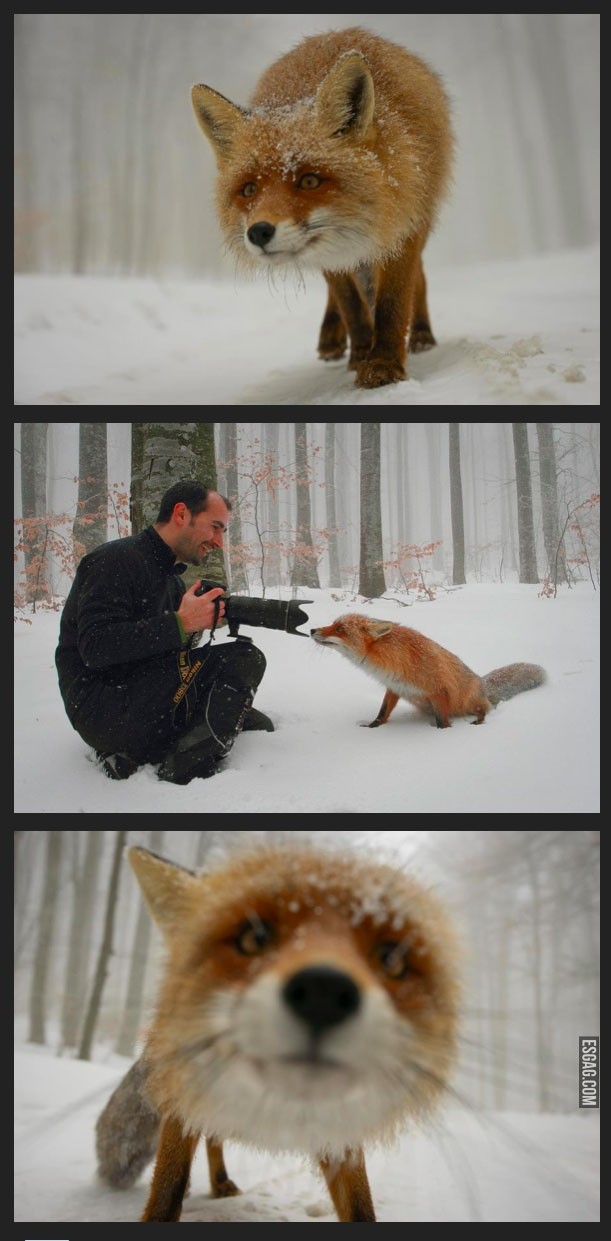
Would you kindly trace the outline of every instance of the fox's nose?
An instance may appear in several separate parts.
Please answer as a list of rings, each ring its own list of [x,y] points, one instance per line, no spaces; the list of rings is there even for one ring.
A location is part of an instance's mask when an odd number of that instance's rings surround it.
[[[247,231],[247,235],[252,244],[264,247],[273,237],[276,230],[274,225],[265,221],[254,223]]]
[[[341,1024],[358,1011],[361,1003],[361,994],[359,988],[350,976],[332,967],[324,966],[313,966],[302,970],[290,978],[284,987],[283,996],[286,1003],[296,1016],[309,1027],[313,1034],[318,1034],[331,1027]]]

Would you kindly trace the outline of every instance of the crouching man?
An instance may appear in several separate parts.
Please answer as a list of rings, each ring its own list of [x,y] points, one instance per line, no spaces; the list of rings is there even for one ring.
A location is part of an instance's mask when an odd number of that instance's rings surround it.
[[[220,587],[197,596],[198,582],[187,591],[180,576],[188,564],[199,566],[214,548],[222,548],[231,506],[225,498],[195,480],[185,480],[172,486],[162,498],[157,521],[140,533],[104,544],[82,558],[63,610],[55,658],[61,693],[69,720],[84,741],[94,748],[101,767],[110,778],[125,779],[144,763],[159,764],[158,774],[161,779],[184,785],[195,777],[212,777],[242,729],[274,729],[269,718],[251,706],[266,666],[265,656],[250,642],[240,640],[218,646],[195,647],[203,631],[212,629],[224,613]]]

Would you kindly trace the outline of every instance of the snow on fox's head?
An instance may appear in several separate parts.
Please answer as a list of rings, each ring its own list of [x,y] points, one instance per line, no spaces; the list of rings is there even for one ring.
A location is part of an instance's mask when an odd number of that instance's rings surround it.
[[[353,270],[359,263],[372,262],[397,245],[403,221],[396,181],[389,174],[384,160],[377,159],[374,134],[375,91],[367,59],[358,51],[343,54],[318,87],[315,96],[277,105],[241,109],[206,85],[193,86],[192,100],[196,118],[213,148],[218,165],[217,208],[228,247],[238,257],[259,268],[293,267],[299,269]]]
[[[157,1012],[145,1054],[151,1065],[151,1095],[161,1110],[177,1112],[191,1128],[272,1150],[291,1150],[335,1157],[369,1139],[390,1137],[402,1119],[425,1113],[443,1090],[454,1058],[458,986],[454,937],[436,900],[401,870],[355,855],[302,844],[242,853],[204,875],[196,876],[136,848],[128,854],[150,909],[166,936],[169,958]]]

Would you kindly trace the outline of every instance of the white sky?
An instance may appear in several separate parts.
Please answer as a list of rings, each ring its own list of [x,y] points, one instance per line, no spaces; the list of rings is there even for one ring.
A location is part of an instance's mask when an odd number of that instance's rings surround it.
[[[404,1136],[395,1146],[368,1154],[368,1170],[379,1222],[597,1222],[599,1218],[599,1112],[582,1112],[569,1115],[479,1115],[467,1109],[445,1112],[431,1128]],[[106,1063],[86,1063],[63,1058],[25,1043],[18,1028],[15,1077],[15,1220],[35,1223],[84,1222],[137,1222],[145,1204],[150,1172],[131,1190],[116,1193],[95,1180],[94,1122],[131,1062],[111,1055]],[[210,1201],[204,1152],[200,1149],[194,1164],[190,1196],[185,1200],[184,1222],[332,1223],[335,1219],[323,1184],[300,1157],[271,1156],[229,1144],[226,1149],[228,1172],[244,1192],[241,1197],[218,1202]]]
[[[499,705],[479,728],[457,719],[450,729],[439,730],[401,701],[386,726],[371,730],[357,726],[376,717],[383,688],[336,652],[267,628],[247,631],[267,657],[267,668],[255,704],[271,716],[277,731],[239,736],[221,772],[204,782],[198,779],[183,787],[158,781],[154,767],[146,766],[125,782],[112,782],[88,759],[91,752],[69,725],[58,690],[53,657],[58,635],[59,613],[41,614],[15,624],[15,812],[20,813],[135,813],[294,814],[543,813],[599,813],[599,593],[584,581],[570,591],[562,586],[556,600],[539,598],[537,585],[474,584],[446,593],[440,590],[434,603],[402,607],[388,599],[367,604],[337,599],[338,591],[309,591],[315,602],[306,608],[312,627],[329,623],[344,611],[361,611],[412,626],[453,651],[480,675],[514,660],[540,663],[548,671],[549,684]]]
[[[310,275],[304,288],[291,277],[272,288],[263,278],[253,283],[99,278],[80,276],[17,276],[15,282],[15,405],[162,405],[172,407],[182,405],[327,405],[599,405],[599,251],[596,247],[527,258],[500,260],[440,269],[429,279],[429,306],[437,347],[408,359],[409,381],[373,390],[357,389],[345,360],[324,363],[317,358],[317,341],[325,303],[324,281],[319,274]]]

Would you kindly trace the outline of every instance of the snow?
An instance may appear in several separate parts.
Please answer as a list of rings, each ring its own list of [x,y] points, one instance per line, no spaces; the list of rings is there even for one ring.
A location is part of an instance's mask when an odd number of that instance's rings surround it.
[[[325,302],[325,285],[320,275],[271,273],[250,283],[110,278],[79,276],[18,275],[15,280],[15,405],[381,405],[599,405],[599,249],[594,247],[508,261],[494,261],[428,272],[430,309],[438,347],[409,358],[410,381],[374,390],[357,389],[344,360],[323,363],[315,354]]]
[[[438,594],[434,603],[404,607],[391,599],[365,601],[328,589],[307,591],[309,627],[328,624],[343,612],[358,611],[411,626],[450,649],[481,675],[509,662],[523,661],[541,664],[548,672],[548,684],[499,705],[479,728],[457,719],[450,729],[438,730],[406,703],[400,702],[387,726],[371,730],[357,726],[376,717],[383,689],[335,651],[275,630],[243,628],[267,657],[267,668],[255,704],[271,716],[277,731],[241,734],[219,773],[204,783],[199,778],[184,787],[158,781],[154,767],[146,766],[125,782],[109,781],[90,758],[92,754],[69,724],[58,689],[54,663],[60,613],[38,613],[15,623],[15,812],[20,813],[168,813],[196,811],[207,815],[257,813],[273,814],[498,813],[599,813],[599,593],[584,581],[571,590],[561,587],[556,600],[540,598],[538,585],[476,584]]]
[[[479,1114],[467,1107],[444,1112],[430,1128],[406,1134],[393,1148],[369,1152],[367,1162],[379,1222],[597,1222],[599,1218],[599,1113],[586,1111],[569,1115]],[[54,1056],[50,1049],[32,1047],[18,1040],[15,1063],[15,1221],[40,1224],[66,1222],[137,1222],[147,1196],[148,1171],[133,1189],[116,1193],[97,1179],[94,1143],[94,1122],[131,1062],[113,1055],[107,1063],[87,1063]],[[227,1171],[242,1189],[242,1197],[220,1201],[210,1200],[204,1154],[200,1144],[182,1217],[185,1222],[334,1222],[334,1217],[323,1182],[300,1157],[270,1156],[241,1146],[226,1146]]]

